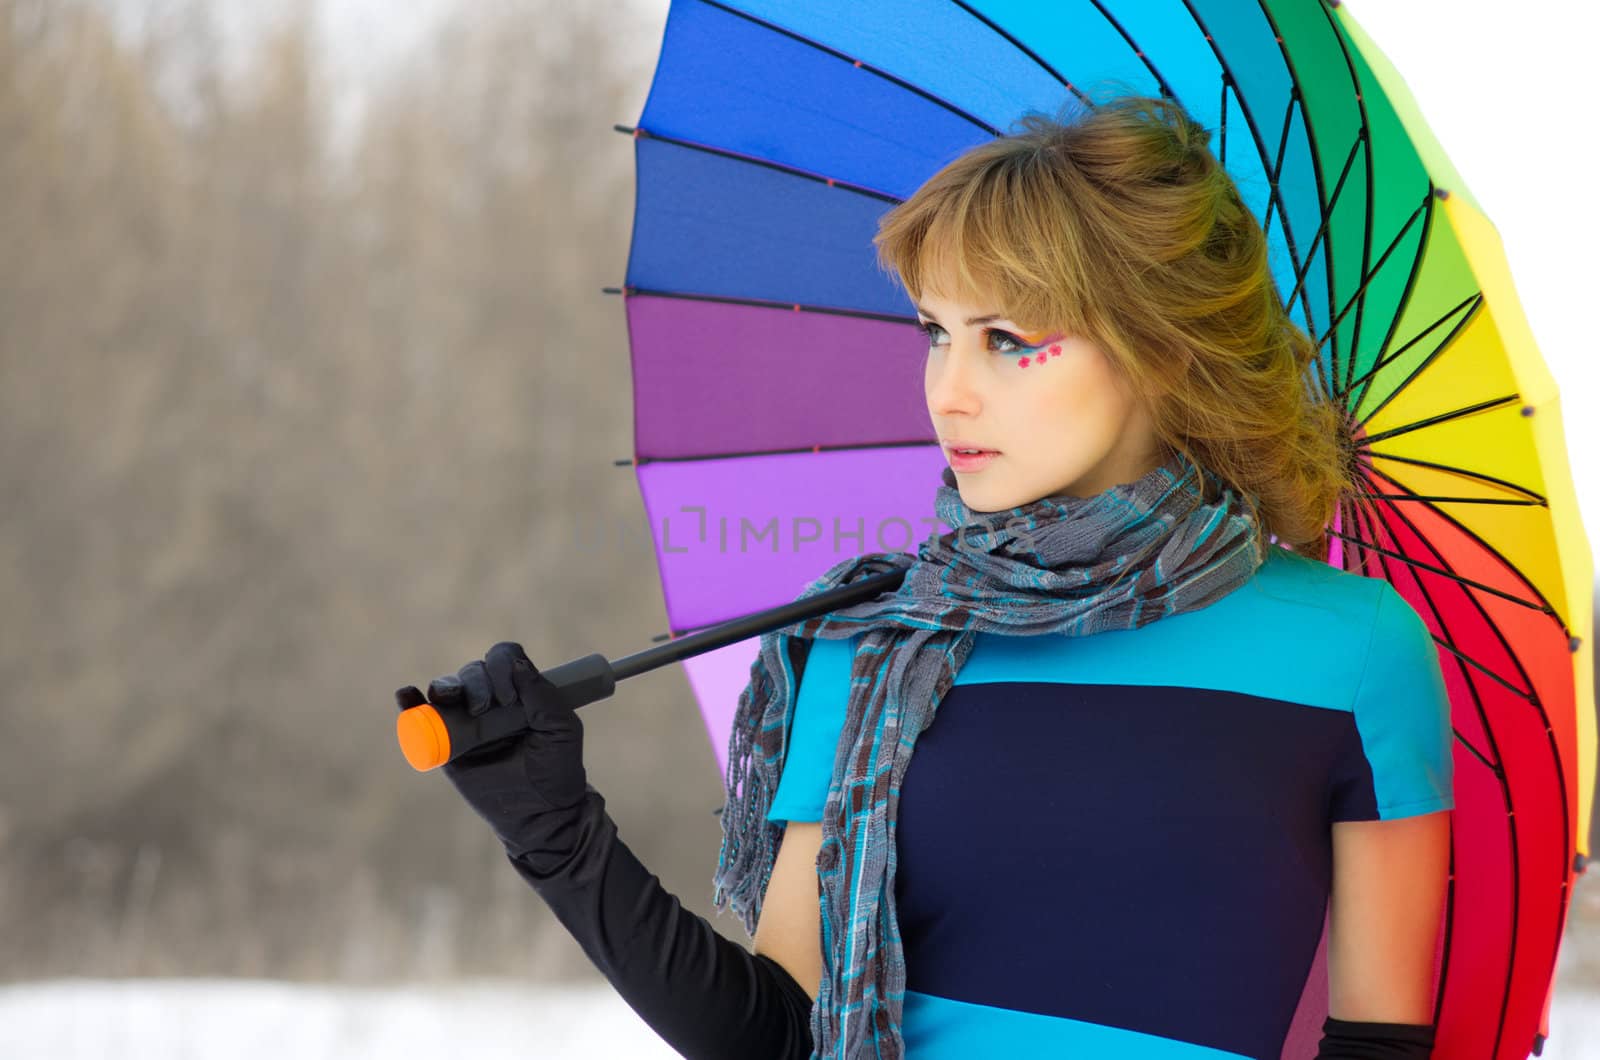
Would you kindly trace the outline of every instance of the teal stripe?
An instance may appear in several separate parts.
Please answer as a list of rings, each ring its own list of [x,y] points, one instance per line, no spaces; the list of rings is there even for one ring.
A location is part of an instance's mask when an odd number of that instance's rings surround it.
[[[1116,1057],[1120,1060],[1251,1060],[1241,1054],[1129,1030],[1065,1018],[960,1001],[909,990],[905,992],[902,1023],[907,1055],[922,1060],[969,1060],[973,1057],[1002,1056]]]
[[[1354,575],[1274,546],[1250,582],[1201,610],[1169,615],[1138,629],[1104,631],[1091,637],[1011,637],[981,633],[954,683],[1048,682],[1217,688],[1324,709],[1353,711],[1373,775],[1380,816],[1385,819],[1453,807],[1453,762],[1448,700],[1427,626],[1388,582]],[[859,638],[815,641],[800,683],[789,753],[768,817],[774,820],[819,820],[846,704],[836,690],[849,687],[852,655]]]

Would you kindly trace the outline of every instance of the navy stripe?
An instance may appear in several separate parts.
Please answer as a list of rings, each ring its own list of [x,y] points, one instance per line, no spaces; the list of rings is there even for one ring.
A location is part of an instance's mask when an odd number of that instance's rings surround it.
[[[907,960],[907,990],[1131,1029],[1251,1056],[1275,1052],[1291,1020],[1322,931],[1331,871],[1327,778],[1355,733],[1351,714],[1208,689],[1015,683],[956,686],[917,745],[900,792],[896,894]],[[1012,792],[1004,807],[977,792]]]

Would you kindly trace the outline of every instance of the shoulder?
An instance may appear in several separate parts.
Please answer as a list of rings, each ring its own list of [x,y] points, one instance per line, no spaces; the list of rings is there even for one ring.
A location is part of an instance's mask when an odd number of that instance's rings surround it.
[[[1284,702],[1347,710],[1359,677],[1361,661],[1373,630],[1379,594],[1388,588],[1387,583],[1353,574],[1275,546],[1247,582],[1203,608],[1171,614],[1134,629],[1105,631],[1086,637],[1009,637],[980,634],[956,684],[1012,681],[1189,687],[1225,690]]]
[[[1308,558],[1276,545],[1240,595],[1240,602],[1254,601],[1257,607],[1269,608],[1275,605],[1285,605],[1322,610],[1339,619],[1359,625],[1363,633],[1373,613],[1379,596],[1384,590],[1393,591],[1386,581],[1349,572],[1321,561]]]
[[[1450,702],[1437,646],[1427,620],[1388,580],[1349,572],[1277,547],[1252,580],[1219,603],[1212,632],[1223,632],[1232,644],[1217,654],[1231,657],[1240,686],[1278,699],[1345,712],[1352,722],[1336,769],[1333,820],[1389,819],[1453,808],[1453,732]]]
[[[1361,756],[1371,775],[1375,804],[1373,817],[1387,819],[1453,808],[1453,725],[1450,701],[1437,646],[1427,622],[1399,591],[1387,582],[1378,580],[1367,646],[1362,660],[1359,680],[1350,706],[1359,735]]]
[[[1302,701],[1350,712],[1353,741],[1340,764],[1334,819],[1392,819],[1453,808],[1454,738],[1449,695],[1430,625],[1402,592],[1386,579],[1354,574],[1282,549],[1269,566],[1265,563],[1255,584],[1262,630],[1276,617],[1292,628],[1297,614],[1307,635],[1289,656],[1308,672],[1318,672],[1317,656],[1327,657],[1329,672],[1317,681],[1295,686],[1308,694]]]
[[[1374,619],[1379,594],[1393,589],[1384,581],[1345,571],[1320,560],[1310,559],[1282,547],[1272,546],[1263,562],[1243,585],[1206,608],[1176,616],[1179,625],[1219,626],[1245,638],[1262,637],[1270,641],[1283,634],[1316,639],[1322,648],[1346,651],[1363,646]]]
[[[1428,624],[1407,599],[1388,582],[1376,581],[1373,614],[1368,629],[1360,679],[1352,709],[1385,709],[1384,704],[1405,703],[1406,697],[1419,698],[1420,692],[1437,693],[1424,705],[1430,709],[1439,707],[1444,690],[1437,645]]]

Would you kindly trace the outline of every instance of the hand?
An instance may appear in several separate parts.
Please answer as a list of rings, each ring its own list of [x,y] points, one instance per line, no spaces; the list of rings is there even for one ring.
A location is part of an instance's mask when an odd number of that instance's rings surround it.
[[[442,770],[470,805],[491,827],[513,858],[536,849],[545,849],[554,833],[552,816],[563,818],[582,802],[588,789],[582,760],[583,726],[575,711],[566,705],[516,642],[500,642],[491,647],[483,659],[464,664],[456,674],[440,676],[429,683],[426,699],[413,685],[395,691],[397,705],[402,710],[428,702],[442,714],[456,710],[474,718],[488,711],[518,711],[526,720],[528,732],[474,749],[443,765]]]

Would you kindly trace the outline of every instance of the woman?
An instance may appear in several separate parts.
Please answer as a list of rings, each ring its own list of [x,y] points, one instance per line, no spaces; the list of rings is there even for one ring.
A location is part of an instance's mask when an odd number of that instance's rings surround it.
[[[446,774],[499,835],[511,859],[635,1010],[686,1057],[1279,1056],[1328,914],[1329,987],[1320,1057],[1428,1056],[1433,1038],[1433,965],[1448,870],[1451,769],[1448,702],[1428,629],[1389,584],[1328,567],[1324,528],[1349,477],[1348,426],[1307,379],[1315,347],[1288,318],[1270,274],[1264,234],[1207,146],[1207,133],[1170,101],[1124,95],[1067,122],[1029,115],[1020,129],[956,158],[880,221],[877,252],[908,290],[930,343],[923,373],[929,417],[949,459],[935,507],[954,532],[908,553],[853,556],[821,576],[807,595],[893,565],[907,571],[899,590],[764,637],[734,723],[715,901],[733,905],[755,937],[750,954],[683,909],[619,842],[600,795],[584,782],[579,721],[549,698],[519,646],[507,642],[428,688],[442,709],[525,711],[532,731],[523,744],[452,762]]]

